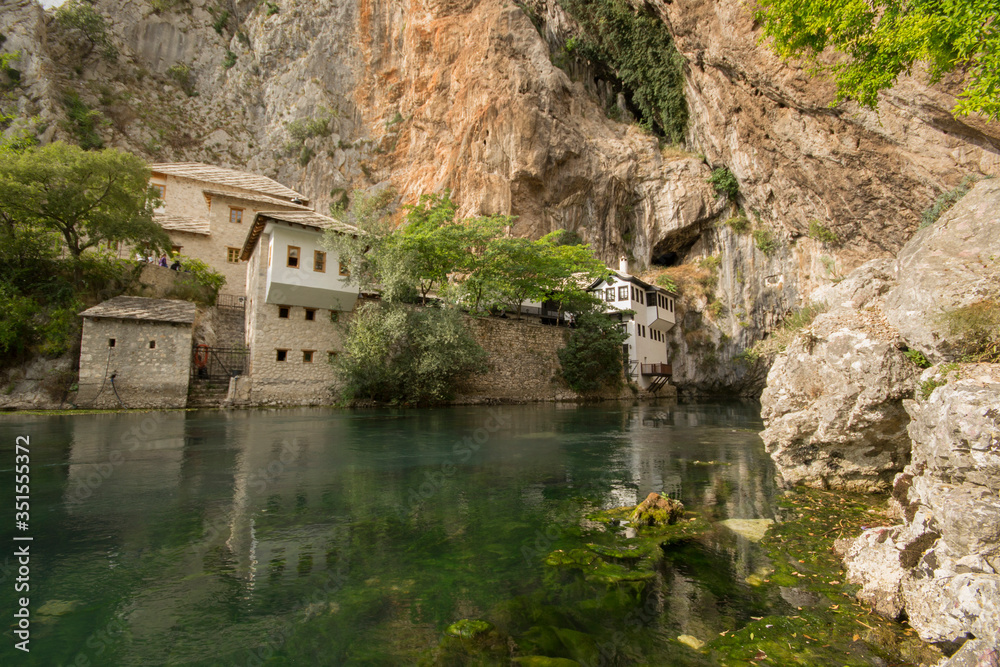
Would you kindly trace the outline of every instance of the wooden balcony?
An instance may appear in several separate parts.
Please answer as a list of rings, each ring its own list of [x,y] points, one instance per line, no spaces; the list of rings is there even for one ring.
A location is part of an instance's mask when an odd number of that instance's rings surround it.
[[[652,364],[640,364],[640,373],[645,376],[649,376],[668,377],[672,376],[672,368],[671,364],[657,363]]]

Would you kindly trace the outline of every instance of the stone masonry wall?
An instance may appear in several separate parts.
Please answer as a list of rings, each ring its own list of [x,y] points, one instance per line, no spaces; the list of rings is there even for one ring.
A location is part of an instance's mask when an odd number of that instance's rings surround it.
[[[192,326],[168,323],[86,317],[83,323],[77,405],[84,408],[121,408],[115,390],[126,408],[181,408],[186,407],[191,354]],[[111,373],[116,375],[113,388],[110,379]],[[114,348],[109,345],[109,339],[115,339]]]
[[[466,321],[475,339],[488,354],[486,374],[471,377],[460,389],[455,402],[467,402],[569,400],[576,398],[576,394],[562,386],[558,380],[559,366],[557,351],[565,346],[569,330],[563,327],[543,325],[528,319],[520,320],[489,318],[467,318]]]

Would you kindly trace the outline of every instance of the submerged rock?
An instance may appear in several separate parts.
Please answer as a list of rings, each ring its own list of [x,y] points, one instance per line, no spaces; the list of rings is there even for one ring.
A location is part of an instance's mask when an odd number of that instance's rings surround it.
[[[657,493],[652,492],[629,514],[629,521],[634,524],[647,526],[666,525],[673,525],[684,513],[684,505],[679,501],[661,496]]]
[[[719,525],[723,526],[753,542],[760,542],[763,538],[768,529],[774,522],[772,519],[728,519],[719,522]]]

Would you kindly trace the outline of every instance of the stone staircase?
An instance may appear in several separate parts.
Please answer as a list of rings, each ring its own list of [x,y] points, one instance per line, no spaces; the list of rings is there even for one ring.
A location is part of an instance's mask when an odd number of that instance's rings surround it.
[[[215,408],[220,407],[227,397],[229,387],[227,382],[216,381],[192,380],[189,387],[189,391],[187,403],[187,408]]]

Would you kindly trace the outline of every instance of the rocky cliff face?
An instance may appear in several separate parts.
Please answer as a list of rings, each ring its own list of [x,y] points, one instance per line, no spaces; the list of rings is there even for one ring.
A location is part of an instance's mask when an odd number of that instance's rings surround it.
[[[991,179],[979,183],[937,222],[922,229],[903,248],[896,260],[871,260],[839,283],[815,291],[810,298],[829,307],[774,360],[761,400],[766,429],[761,435],[786,482],[843,488],[884,489],[908,461],[913,433],[906,432],[910,419],[902,404],[916,391],[919,357],[955,362],[963,351],[947,341],[953,340],[945,314],[975,301],[997,299],[1000,293],[996,277],[1000,267],[1000,184]]]
[[[741,384],[743,371],[731,361],[749,343],[759,338],[812,287],[835,280],[869,258],[895,252],[916,227],[917,213],[964,174],[997,171],[1000,130],[995,124],[955,120],[947,111],[953,101],[946,86],[931,89],[909,78],[885,97],[880,116],[848,106],[830,109],[831,87],[757,46],[751,15],[737,0],[655,0],[649,5],[663,18],[683,58],[690,119],[687,150],[667,147],[636,126],[607,117],[631,118],[619,94],[584,61],[553,66],[553,55],[579,28],[555,0],[528,0],[523,8],[500,0],[279,0],[273,3],[228,0],[97,0],[94,6],[111,20],[112,39],[121,53],[115,62],[102,58],[79,34],[61,27],[29,0],[3,0],[0,30],[8,39],[2,49],[22,51],[19,112],[39,117],[45,140],[80,133],[80,110],[68,115],[67,93],[74,91],[95,114],[97,132],[108,142],[157,160],[200,160],[262,172],[308,194],[323,209],[355,189],[391,181],[408,202],[421,193],[451,188],[463,214],[510,213],[518,216],[514,232],[535,237],[559,227],[579,232],[609,262],[624,252],[642,269],[656,258],[669,263],[691,262],[712,255],[719,260],[713,298],[723,306],[706,318],[707,299],[690,298],[686,320],[673,339],[678,382],[716,390]],[[740,182],[737,203],[760,238],[715,223],[738,214],[705,183],[710,168],[729,167]],[[812,220],[835,232],[841,244],[822,243],[804,236]]]
[[[895,480],[894,495],[903,508],[903,525],[868,530],[849,547],[845,560],[850,580],[863,586],[858,596],[872,603],[882,614],[895,617],[904,612],[924,640],[932,642],[960,642],[972,637],[948,665],[983,664],[1000,643],[1000,502],[996,499],[1000,485],[995,474],[1000,464],[1000,423],[996,407],[1000,404],[1000,366],[995,364],[961,365],[944,373],[938,368],[927,370],[925,377],[946,376],[945,383],[924,400],[905,403],[912,420],[908,429],[913,443],[912,462]]]

